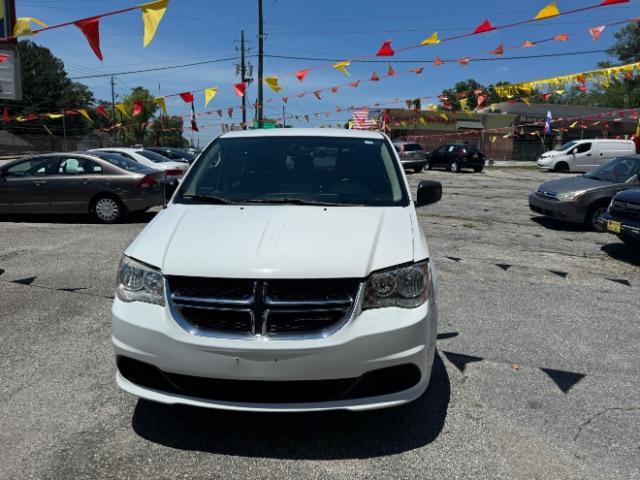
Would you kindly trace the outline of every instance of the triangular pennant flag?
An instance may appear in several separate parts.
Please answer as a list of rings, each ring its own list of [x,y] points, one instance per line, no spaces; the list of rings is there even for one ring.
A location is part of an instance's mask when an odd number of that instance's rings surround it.
[[[492,103],[489,108],[493,112],[495,112],[497,105],[498,104]]]
[[[498,47],[491,51],[490,53],[496,55],[504,55],[504,44],[501,43]]]
[[[424,67],[417,67],[419,68],[414,68],[410,70],[412,73],[416,73],[417,75],[421,75],[423,73],[424,69]]]
[[[436,56],[435,61],[434,59],[434,64],[437,66],[443,65],[445,63],[439,58],[441,57]]]
[[[503,135],[502,138],[505,139],[509,138],[510,136],[510,134],[506,133],[508,134]]]
[[[394,56],[395,53],[391,46],[391,40],[386,40],[388,41],[384,41],[378,52],[377,51],[376,56]]]
[[[407,109],[411,109],[412,105],[412,100],[405,100],[405,104],[406,102]]]
[[[529,106],[531,105],[529,99],[527,97],[523,97],[522,99],[523,103],[524,103]]]
[[[396,73],[391,64],[389,64],[388,67],[387,76],[391,77],[396,76]]]
[[[534,18],[534,20],[540,20],[549,18],[554,17],[560,15],[560,12],[557,6],[557,2],[552,2],[541,10],[539,12]]]
[[[575,128],[578,122],[576,121],[575,121],[568,127],[571,128]]]
[[[477,109],[480,109],[484,103],[486,99],[486,96],[482,95],[477,95]]]
[[[491,31],[497,29],[488,21],[490,20],[486,20],[480,24],[474,31],[473,34],[477,34],[486,32]]]
[[[461,99],[459,100],[461,109],[464,111],[468,110],[468,99]]]
[[[379,81],[380,79],[377,73],[374,71],[371,76],[370,80],[373,81]]]
[[[526,40],[522,46],[524,48],[530,48],[535,46],[536,44],[534,42],[527,40],[527,42]]]
[[[566,33],[561,33],[563,34],[559,34],[553,37],[553,40],[557,41],[561,41],[565,42],[569,40],[569,35]]]
[[[599,5],[602,6],[612,5],[616,4],[629,3],[630,0],[605,0]]]
[[[332,93],[337,93],[338,89],[338,87],[336,86],[333,87],[331,87],[330,90]]]
[[[559,89],[555,91],[556,94],[561,95],[565,93],[565,90],[563,89]]]
[[[351,64],[351,61],[342,61],[332,65],[334,69],[338,70],[347,75],[350,75],[350,72],[345,68]]]
[[[440,42],[437,31],[436,33],[435,31],[431,36],[423,40],[423,41],[419,44],[423,46],[439,44]]]
[[[14,26],[13,35],[14,37],[23,36],[30,36],[35,35],[31,28],[31,23],[35,23],[41,27],[46,28],[47,24],[33,17],[21,17],[16,19],[16,22]]]
[[[6,54],[0,53],[0,63],[2,63],[6,61],[10,58],[10,56]]]
[[[282,98],[283,103],[286,103],[284,104],[288,103],[288,101],[289,97],[285,97],[287,96],[283,97]]]
[[[141,101],[135,101],[133,105],[133,107],[132,116],[135,117],[141,114],[143,109],[143,102]]]
[[[593,41],[597,41],[600,37],[604,30],[605,30],[606,26],[602,25],[602,26],[591,28],[589,30],[590,33]]]
[[[584,85],[580,85],[577,87],[579,91],[583,93],[587,93],[588,92],[588,88]]]
[[[419,117],[419,121],[422,125],[427,126],[427,123],[424,117]]]
[[[101,105],[98,105],[95,110],[102,116],[107,119],[109,118],[106,110],[105,106]]]
[[[245,82],[235,83],[234,88],[235,93],[238,97],[242,97],[245,95],[247,86],[247,82]]]
[[[103,56],[100,48],[99,17],[91,18],[75,22],[74,25],[79,28],[86,38],[90,46],[98,59],[103,60]]]
[[[231,107],[227,109],[227,111],[229,118],[232,118],[234,109]]]
[[[218,109],[216,112],[219,117],[221,118],[223,117],[223,113],[222,109]]]
[[[127,113],[125,105],[122,103],[118,103],[120,104],[116,104],[115,106],[118,111],[120,111],[123,116],[128,118],[129,116],[129,114]]]
[[[338,105],[336,108],[336,112],[342,112],[342,110]]]
[[[465,66],[469,64],[471,59],[470,57],[466,57],[459,59],[457,62],[462,65]]]
[[[207,107],[211,100],[217,95],[218,91],[218,87],[212,87],[205,89],[205,107]]]
[[[159,0],[141,5],[139,7],[142,13],[144,28],[144,33],[143,46],[146,47],[151,43],[156,33],[158,26],[164,15],[168,5],[169,0]]]
[[[156,97],[154,100],[155,102],[160,108],[163,114],[166,116],[167,114],[166,104],[165,97]]]
[[[93,121],[90,116],[87,110],[83,108],[77,109],[77,111],[80,114],[91,123],[93,123]]]
[[[295,74],[296,78],[301,82],[304,81],[304,80],[311,70],[312,69],[305,69],[303,70],[297,71]]]
[[[185,103],[193,103],[194,101],[194,97],[193,93],[189,92],[182,92],[184,93],[180,93],[179,95]]]
[[[47,117],[51,119],[59,119],[65,116],[63,115],[65,114],[56,114],[50,113],[46,115],[48,116]]]
[[[322,99],[321,95],[321,91],[319,90],[315,91],[313,93],[316,97],[316,98],[320,100]]]
[[[279,84],[279,80],[278,77],[274,76],[269,76],[271,77],[266,77],[264,80],[265,84],[276,93],[282,90],[282,88]]]
[[[11,121],[11,117],[9,114],[8,107],[5,106],[3,112],[2,117],[2,121],[5,122],[9,122]]]

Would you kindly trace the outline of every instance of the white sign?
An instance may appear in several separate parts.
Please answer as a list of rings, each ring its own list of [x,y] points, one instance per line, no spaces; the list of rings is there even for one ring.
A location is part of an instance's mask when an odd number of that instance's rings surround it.
[[[14,50],[0,49],[0,59],[8,58],[0,63],[0,100],[22,100],[22,88],[20,64],[19,58]]]

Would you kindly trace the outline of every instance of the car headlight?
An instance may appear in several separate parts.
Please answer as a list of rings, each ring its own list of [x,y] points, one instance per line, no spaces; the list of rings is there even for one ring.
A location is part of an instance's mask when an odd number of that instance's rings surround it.
[[[126,256],[123,256],[118,270],[116,294],[119,299],[124,302],[141,302],[159,305],[165,305],[164,294],[164,280],[160,271],[156,269],[143,264]]]
[[[366,280],[364,295],[363,310],[388,307],[415,308],[425,303],[429,297],[430,289],[430,282],[429,261],[424,261],[412,265],[394,268],[374,273]]]
[[[582,190],[584,191],[569,192],[565,193],[561,193],[557,195],[558,200],[563,201],[576,202],[585,192],[586,194],[586,190]]]

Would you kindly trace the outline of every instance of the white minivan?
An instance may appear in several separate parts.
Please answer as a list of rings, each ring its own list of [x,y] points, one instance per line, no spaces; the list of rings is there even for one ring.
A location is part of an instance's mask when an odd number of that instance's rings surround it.
[[[614,158],[636,154],[636,147],[634,142],[629,140],[601,139],[586,139],[572,141],[565,144],[554,150],[543,153],[537,162],[538,167],[543,170],[547,170],[561,172],[589,172],[594,168],[602,165]]]
[[[414,203],[401,163],[390,140],[383,133],[333,129],[274,129],[225,133],[209,144],[188,172],[169,203],[126,249],[119,268],[116,295],[112,309],[112,340],[116,358],[118,386],[130,393],[157,402],[236,410],[272,411],[361,410],[401,405],[420,397],[429,384],[436,346],[437,324],[436,275],[415,207],[438,202],[443,189],[438,182],[421,181]]]

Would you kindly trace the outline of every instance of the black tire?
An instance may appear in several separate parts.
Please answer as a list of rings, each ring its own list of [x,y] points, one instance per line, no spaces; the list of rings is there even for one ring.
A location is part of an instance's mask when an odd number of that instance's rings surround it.
[[[453,161],[450,165],[449,170],[453,173],[460,173],[460,169],[459,165],[457,161]]]
[[[414,167],[414,172],[417,174],[422,172],[424,167],[416,167],[415,169]]]
[[[484,169],[484,165],[482,166],[474,167],[473,169],[475,173],[481,173]]]
[[[432,170],[433,167],[431,162],[429,160],[426,165],[427,170]]]
[[[124,216],[125,210],[121,201],[115,197],[110,195],[102,195],[95,198],[92,203],[91,211],[94,217],[99,223],[108,224],[112,224],[118,222]]]
[[[558,162],[555,167],[554,170],[554,172],[563,173],[567,173],[570,171],[568,163],[564,162]]]
[[[591,207],[585,218],[585,226],[589,229],[598,232],[606,232],[606,226],[604,222],[601,218],[603,216],[607,209],[609,202],[606,203],[602,202]]]

